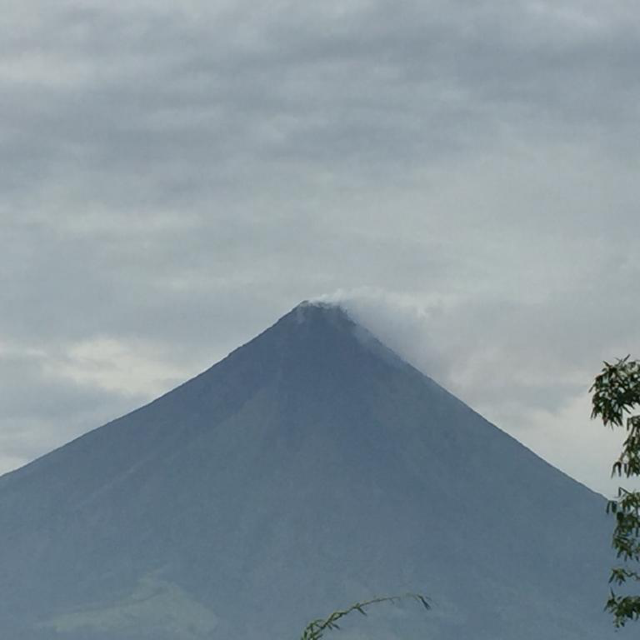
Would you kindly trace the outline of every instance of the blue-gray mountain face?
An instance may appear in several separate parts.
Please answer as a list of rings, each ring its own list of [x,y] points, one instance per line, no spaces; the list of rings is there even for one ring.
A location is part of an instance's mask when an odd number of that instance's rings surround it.
[[[601,612],[607,589],[611,524],[604,515],[604,500],[553,468],[392,353],[337,307],[303,303],[264,333],[204,373],[147,406],[105,426],[0,479],[0,637],[15,640],[297,640],[305,622],[359,599],[416,590],[433,598],[434,611],[424,612],[416,605],[380,608],[370,617],[349,620],[335,638],[397,638],[401,640],[602,640],[613,636],[610,620]]]

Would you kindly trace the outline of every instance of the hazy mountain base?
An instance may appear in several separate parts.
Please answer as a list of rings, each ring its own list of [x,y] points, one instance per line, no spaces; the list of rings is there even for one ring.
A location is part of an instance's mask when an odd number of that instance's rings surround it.
[[[192,599],[178,586],[151,577],[144,580],[131,598],[104,606],[98,606],[64,614],[40,626],[41,638],[78,640],[89,637],[101,640],[116,638],[124,640],[145,639],[201,640],[202,638],[231,640],[230,632],[216,631],[220,621],[216,615]],[[508,606],[505,599],[505,610],[491,611],[484,620],[475,615],[471,621],[463,611],[464,607],[448,602],[436,602],[434,610],[427,613],[405,604],[386,605],[382,610],[370,612],[366,618],[355,617],[342,623],[339,637],[345,640],[417,640],[450,638],[450,630],[457,630],[460,638],[474,637],[472,629],[477,625],[482,625],[484,633],[492,627],[497,637],[505,637],[505,630],[509,630],[513,639],[536,637],[543,638],[550,623],[557,628],[564,628],[567,637],[589,637],[590,626],[577,623],[571,615],[557,617],[557,612],[549,612],[546,602],[527,602],[527,607],[532,615],[527,629],[519,633],[513,623],[522,624],[522,617],[518,612],[520,604]],[[299,635],[293,635],[290,640],[297,640]]]
[[[105,634],[111,636],[140,636],[140,630],[145,629],[145,635],[152,637],[167,636],[183,640],[198,640],[203,637],[214,637],[214,632],[218,624],[218,617],[193,599],[180,587],[165,581],[156,576],[147,576],[141,580],[133,594],[127,598],[107,606],[101,605],[59,615],[48,622],[42,623],[41,628],[55,631],[61,636]]]
[[[421,592],[434,598],[433,612],[377,613],[373,619],[350,622],[346,628],[361,634],[362,624],[372,626],[366,637],[405,640],[602,640],[615,637],[608,618],[602,613],[609,563],[610,524],[603,513],[605,500],[557,471],[386,349],[338,309],[308,305],[295,310],[262,335],[208,371],[146,407],[89,434],[0,480],[0,632],[13,640],[241,640],[296,639],[308,621],[354,601],[386,593]]]

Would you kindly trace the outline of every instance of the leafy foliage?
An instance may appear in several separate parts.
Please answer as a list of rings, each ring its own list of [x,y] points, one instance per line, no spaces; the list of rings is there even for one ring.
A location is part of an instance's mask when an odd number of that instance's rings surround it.
[[[397,602],[404,599],[411,599],[420,603],[428,611],[431,607],[427,598],[419,594],[409,593],[398,596],[391,596],[375,598],[364,602],[354,604],[348,608],[343,610],[337,610],[324,619],[317,619],[309,623],[303,632],[300,640],[320,640],[326,631],[340,629],[338,622],[343,618],[354,612],[358,612],[363,615],[367,615],[367,608],[373,605],[388,602]]]
[[[640,415],[631,414],[640,407],[640,362],[632,360],[627,357],[612,364],[605,362],[603,370],[596,378],[592,387],[592,418],[600,417],[606,426],[625,428],[627,433],[621,454],[613,466],[612,475],[629,478],[640,476]],[[609,583],[619,587],[630,581],[640,581],[640,573],[635,569],[640,561],[640,492],[619,487],[617,499],[608,502],[607,511],[615,516],[616,522],[612,540],[612,544],[622,565],[612,569]],[[613,614],[615,627],[623,627],[628,621],[640,619],[640,595],[619,595],[612,588],[605,609]]]

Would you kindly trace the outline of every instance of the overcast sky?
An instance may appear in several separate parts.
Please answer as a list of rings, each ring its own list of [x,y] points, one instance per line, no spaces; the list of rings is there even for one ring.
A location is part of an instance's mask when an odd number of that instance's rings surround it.
[[[590,0],[325,0],[318,2],[221,0],[56,0],[0,0],[0,472],[9,470],[145,402],[215,362],[303,300],[331,293],[392,347],[497,424],[574,477],[599,491],[610,492],[609,471],[620,440],[589,418],[588,389],[603,360],[640,352],[639,108],[640,12],[637,2]]]

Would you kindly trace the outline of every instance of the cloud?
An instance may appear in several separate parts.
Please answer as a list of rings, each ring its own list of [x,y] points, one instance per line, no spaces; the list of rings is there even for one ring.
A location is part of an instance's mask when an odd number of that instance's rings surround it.
[[[107,386],[92,384],[90,378],[85,377],[80,381],[75,381],[60,368],[60,353],[47,353],[38,349],[16,346],[9,347],[5,345],[0,351],[0,404],[2,408],[0,419],[0,472],[10,470],[119,415],[133,409],[148,396],[130,389],[125,395],[115,392]]]
[[[390,344],[495,420],[527,434],[542,430],[540,415],[562,415],[584,389],[602,359],[638,351],[638,304],[632,295],[638,275],[635,240],[639,232],[636,127],[640,99],[636,5],[627,0],[610,7],[589,0],[468,2],[364,0],[307,4],[283,0],[260,7],[248,2],[65,1],[49,4],[28,0],[5,10],[0,28],[0,309],[0,341],[13,349],[11,366],[0,370],[8,388],[23,388],[44,399],[41,410],[18,392],[0,427],[3,449],[12,460],[24,460],[132,406],[131,389],[140,402],[180,375],[192,376],[253,336],[301,300],[337,290],[369,292],[356,304]]]
[[[406,360],[447,388],[497,425],[514,436],[553,464],[605,494],[613,496],[620,480],[610,478],[611,465],[621,450],[621,434],[613,434],[591,419],[589,388],[602,360],[625,355],[624,346],[640,354],[640,342],[634,327],[627,324],[625,313],[611,318],[610,307],[593,301],[590,290],[575,291],[571,297],[552,295],[531,305],[518,300],[502,300],[471,296],[418,298],[414,295],[392,293],[370,288],[336,293],[318,297],[323,301],[341,304],[357,322],[365,326]],[[617,296],[630,288],[632,282],[618,282]]]

